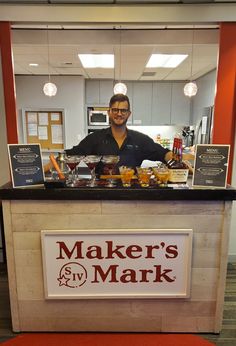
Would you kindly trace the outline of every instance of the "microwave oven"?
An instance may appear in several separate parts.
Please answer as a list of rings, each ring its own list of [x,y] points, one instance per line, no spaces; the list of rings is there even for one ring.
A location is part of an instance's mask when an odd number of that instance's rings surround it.
[[[105,125],[105,126],[109,125],[109,117],[107,111],[108,110],[90,110],[92,109],[88,110],[88,125],[91,126],[95,126],[99,125],[101,126]]]

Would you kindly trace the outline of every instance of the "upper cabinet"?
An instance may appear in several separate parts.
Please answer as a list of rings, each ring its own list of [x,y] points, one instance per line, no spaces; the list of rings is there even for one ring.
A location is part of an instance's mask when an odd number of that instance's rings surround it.
[[[99,104],[100,85],[100,81],[98,80],[86,80],[85,86],[85,90],[86,104],[91,105],[95,105]]]
[[[104,106],[108,106],[109,102],[110,99],[113,94],[113,81],[111,80],[87,80],[86,82],[86,86],[85,90],[86,94],[86,104],[95,106],[99,105]]]
[[[184,85],[187,83],[175,82],[177,83],[172,83],[172,87],[171,108],[171,119],[170,123],[173,125],[189,125],[190,117],[190,98],[185,96],[183,91]]]
[[[109,81],[111,80],[107,81],[100,81],[100,92],[99,96],[100,100],[100,103],[108,106],[109,104],[110,99],[113,94],[113,81]]]
[[[151,125],[152,102],[152,82],[134,82],[133,85],[133,103],[132,107],[133,115],[133,125]]]
[[[153,125],[189,125],[190,121],[190,99],[184,95],[183,90],[185,83],[179,82],[139,82],[125,81],[128,90],[127,95],[130,100],[132,113],[127,124],[148,126]],[[86,106],[108,106],[110,98],[113,94],[113,81],[107,80],[86,80]]]
[[[169,125],[171,122],[171,93],[172,83],[166,82],[168,83],[154,82],[153,81],[152,102],[151,124],[152,125]]]

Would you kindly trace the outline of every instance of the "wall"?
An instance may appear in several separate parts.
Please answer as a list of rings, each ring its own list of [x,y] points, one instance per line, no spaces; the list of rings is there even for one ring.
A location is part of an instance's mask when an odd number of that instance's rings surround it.
[[[79,76],[54,76],[50,79],[57,85],[57,94],[53,97],[48,97],[43,94],[43,84],[48,81],[48,76],[16,76],[16,96],[17,102],[18,122],[19,142],[23,143],[22,114],[21,110],[28,108],[61,108],[65,110],[65,148],[69,148],[78,143],[78,138],[84,137],[85,133],[85,119],[84,106],[85,102],[84,95],[84,78]]]
[[[230,235],[229,252],[229,261],[236,261],[236,234],[235,229],[236,231],[236,201],[233,201],[232,215],[231,220]],[[235,132],[235,143],[234,152],[233,167],[232,182],[232,186],[236,187],[236,130]]]
[[[202,108],[214,105],[215,94],[216,82],[216,70],[214,70],[209,73],[198,79],[197,80],[198,91],[196,96],[192,98],[192,106],[191,119],[190,123],[193,124],[197,124],[200,119],[201,119],[202,113]]]
[[[0,175],[0,186],[6,183],[10,180],[10,176],[8,163],[7,142],[7,133],[6,128],[5,111],[4,100],[3,85],[2,76],[1,59],[0,61],[0,162],[3,163],[3,162],[6,164],[1,164]]]
[[[0,186],[6,183],[10,180],[10,176],[8,163],[7,142],[7,133],[6,129],[5,112],[4,98],[3,87],[2,71],[1,62],[1,54],[0,56],[0,160],[1,164],[0,175]],[[0,216],[0,248],[3,248],[2,247],[2,238],[3,226],[1,222],[1,214]],[[4,261],[3,260],[3,254],[2,249],[0,249],[0,262]],[[1,212],[1,200],[0,202],[0,214]]]

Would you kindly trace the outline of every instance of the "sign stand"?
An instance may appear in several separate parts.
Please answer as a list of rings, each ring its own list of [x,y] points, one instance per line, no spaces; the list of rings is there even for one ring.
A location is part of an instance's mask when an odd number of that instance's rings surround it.
[[[37,186],[44,184],[44,173],[42,163],[41,151],[40,144],[8,144],[8,150],[10,165],[12,179],[12,183],[14,188],[22,187]]]
[[[193,178],[193,182],[192,186],[195,187],[226,188],[227,182],[228,163],[229,157],[230,145],[212,145],[198,144],[196,147],[196,152],[194,166]]]

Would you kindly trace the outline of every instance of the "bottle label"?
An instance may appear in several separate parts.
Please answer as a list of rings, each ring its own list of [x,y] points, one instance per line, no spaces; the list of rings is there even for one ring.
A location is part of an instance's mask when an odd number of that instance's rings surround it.
[[[169,182],[176,183],[182,183],[187,182],[188,174],[189,170],[187,169],[170,169],[169,172]]]

